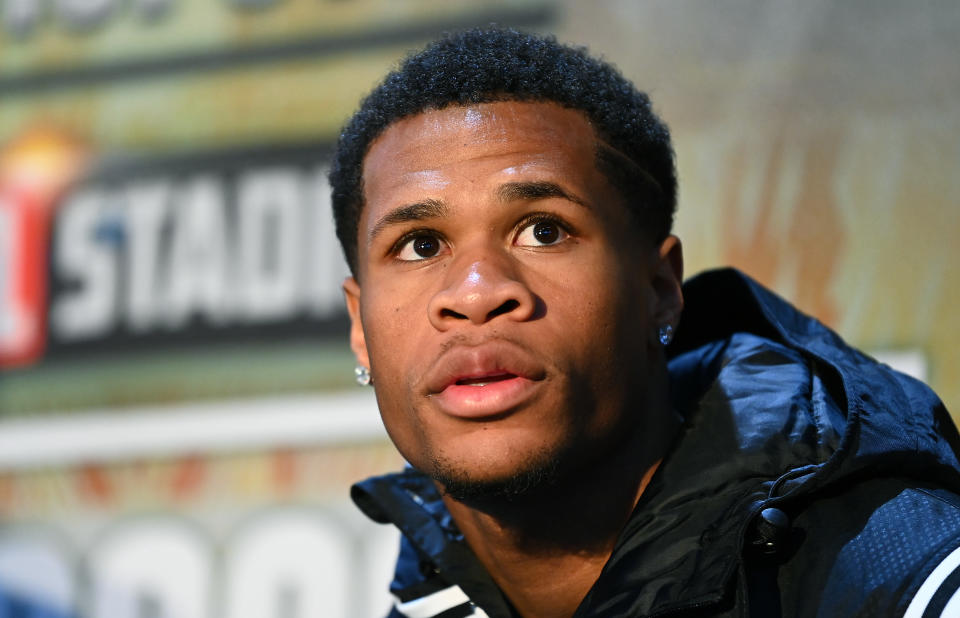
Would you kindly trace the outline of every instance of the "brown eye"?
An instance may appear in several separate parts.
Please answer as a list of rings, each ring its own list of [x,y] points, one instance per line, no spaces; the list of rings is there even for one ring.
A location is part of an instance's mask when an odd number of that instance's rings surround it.
[[[439,249],[439,243],[436,238],[428,236],[424,236],[413,239],[413,250],[418,255],[425,258],[432,257],[438,253]]]
[[[559,227],[555,223],[543,221],[535,224],[532,231],[535,239],[543,244],[551,244],[557,241],[560,235]]]
[[[428,233],[421,233],[415,235],[404,242],[397,253],[397,259],[404,261],[415,261],[427,259],[437,256],[442,251],[444,244],[442,240],[434,234]]]
[[[556,221],[548,219],[543,219],[525,224],[517,236],[515,243],[520,246],[533,247],[541,247],[555,245],[565,240],[570,236],[562,224]]]

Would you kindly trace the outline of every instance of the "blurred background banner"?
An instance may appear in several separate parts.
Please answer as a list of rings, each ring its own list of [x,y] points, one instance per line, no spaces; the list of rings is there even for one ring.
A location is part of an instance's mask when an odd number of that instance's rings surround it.
[[[122,618],[374,616],[384,613],[396,533],[361,519],[346,498],[350,482],[403,465],[381,429],[372,392],[354,388],[339,284],[346,273],[330,218],[326,171],[337,132],[365,92],[407,52],[446,30],[496,23],[556,34],[608,58],[649,94],[674,132],[681,189],[676,231],[684,241],[688,273],[729,263],[740,267],[875,356],[930,382],[955,414],[960,410],[960,244],[960,41],[960,10],[953,1],[852,3],[737,0],[721,3],[679,0],[649,2],[334,0],[0,0],[0,595],[11,609],[31,604],[58,616]]]

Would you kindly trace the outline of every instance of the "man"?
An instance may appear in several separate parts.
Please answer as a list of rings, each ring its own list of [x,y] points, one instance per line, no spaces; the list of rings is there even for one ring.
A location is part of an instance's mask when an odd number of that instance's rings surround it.
[[[960,506],[956,432],[943,406],[928,389],[847,347],[837,336],[734,270],[705,274],[682,286],[682,247],[670,230],[677,194],[669,133],[644,96],[609,66],[554,41],[511,31],[489,30],[452,35],[411,56],[367,97],[342,134],[331,174],[337,231],[353,275],[344,283],[359,379],[372,382],[386,430],[411,468],[355,485],[352,498],[371,518],[396,524],[404,534],[393,590],[400,616],[840,616],[935,615],[954,606],[960,555]]]

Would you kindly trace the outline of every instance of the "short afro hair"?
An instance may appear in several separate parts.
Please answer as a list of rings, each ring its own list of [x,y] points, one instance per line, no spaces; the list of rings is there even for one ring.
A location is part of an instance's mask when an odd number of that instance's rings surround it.
[[[510,29],[489,28],[469,30],[447,35],[406,58],[362,102],[341,133],[331,167],[330,178],[336,232],[351,271],[356,275],[359,221],[363,206],[363,161],[373,141],[393,123],[428,110],[438,110],[449,106],[504,101],[551,102],[583,112],[602,141],[612,148],[598,148],[598,166],[623,195],[651,239],[659,244],[670,232],[676,203],[676,174],[669,130],[653,111],[650,99],[609,64],[589,56],[585,48],[562,45],[553,37],[543,37]]]

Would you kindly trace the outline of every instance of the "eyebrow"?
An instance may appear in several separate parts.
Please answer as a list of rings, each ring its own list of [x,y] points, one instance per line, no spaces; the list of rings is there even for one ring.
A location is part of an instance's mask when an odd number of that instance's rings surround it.
[[[497,192],[500,201],[505,202],[524,200],[534,200],[555,197],[565,199],[584,207],[590,208],[586,202],[574,194],[567,191],[557,184],[549,181],[531,181],[529,182],[514,182],[501,185]]]
[[[389,212],[377,221],[369,234],[369,241],[373,240],[388,227],[399,224],[445,217],[449,212],[449,207],[445,201],[430,198],[419,202],[401,206]],[[498,199],[503,202],[544,199],[554,197],[565,199],[589,209],[586,202],[577,196],[565,190],[557,184],[549,181],[507,182],[497,189]]]
[[[377,221],[368,236],[371,241],[386,228],[393,225],[414,221],[418,221],[443,217],[448,213],[449,208],[444,201],[433,199],[427,199],[419,202],[402,206],[389,212]]]

